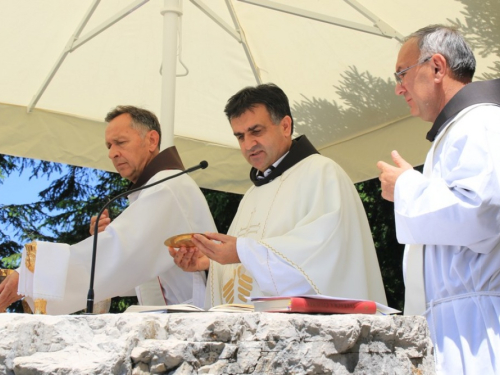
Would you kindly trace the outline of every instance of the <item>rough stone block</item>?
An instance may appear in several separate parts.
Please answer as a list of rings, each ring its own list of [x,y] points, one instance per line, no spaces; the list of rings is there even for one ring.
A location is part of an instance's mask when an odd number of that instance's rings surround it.
[[[417,316],[323,315],[259,313],[208,313],[140,314],[77,316],[50,316],[19,314],[0,314],[0,375],[51,374],[131,374],[136,375],[159,374],[404,374],[434,374],[434,363],[431,344],[425,319]]]

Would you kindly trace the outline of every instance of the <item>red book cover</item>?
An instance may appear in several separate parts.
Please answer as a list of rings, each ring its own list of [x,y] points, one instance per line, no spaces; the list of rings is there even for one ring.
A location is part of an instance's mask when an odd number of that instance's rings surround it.
[[[304,297],[289,297],[285,298],[258,300],[254,301],[255,311],[280,312],[315,313],[328,313],[351,314],[375,314],[377,310],[377,305],[374,301],[335,299],[320,299]]]
[[[298,298],[291,298],[289,307],[291,312],[305,312],[328,313],[360,314],[375,314],[377,309],[375,302],[369,301],[329,300],[322,299],[304,298],[296,297]]]

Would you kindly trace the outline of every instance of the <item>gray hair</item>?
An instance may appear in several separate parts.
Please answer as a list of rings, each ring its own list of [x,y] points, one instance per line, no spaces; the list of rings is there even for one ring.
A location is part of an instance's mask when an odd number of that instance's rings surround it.
[[[422,62],[425,58],[434,54],[440,54],[444,56],[451,70],[451,74],[452,78],[463,83],[467,83],[471,82],[475,71],[476,61],[471,48],[463,37],[456,28],[440,25],[432,25],[422,28],[406,37],[403,43],[415,38],[420,51],[420,55],[419,62]]]
[[[105,121],[109,123],[113,119],[123,114],[130,114],[132,121],[131,127],[141,132],[143,138],[147,131],[155,130],[159,135],[158,149],[160,148],[161,138],[161,127],[158,119],[155,114],[145,109],[133,106],[125,105],[120,105],[115,108],[106,115]]]

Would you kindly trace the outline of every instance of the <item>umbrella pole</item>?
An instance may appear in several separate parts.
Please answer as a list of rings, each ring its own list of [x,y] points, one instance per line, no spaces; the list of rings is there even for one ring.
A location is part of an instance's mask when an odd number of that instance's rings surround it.
[[[162,80],[160,121],[162,129],[162,150],[174,145],[175,96],[176,90],[176,70],[178,42],[178,31],[180,18],[182,15],[182,0],[164,0],[164,6],[161,12],[163,19],[163,44],[162,67]]]

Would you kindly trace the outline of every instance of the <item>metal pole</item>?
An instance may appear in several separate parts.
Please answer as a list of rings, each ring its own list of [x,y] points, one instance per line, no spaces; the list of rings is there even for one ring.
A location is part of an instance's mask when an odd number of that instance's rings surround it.
[[[176,70],[177,58],[179,21],[182,14],[182,0],[164,0],[164,6],[161,12],[163,19],[163,44],[162,67],[161,113],[160,114],[160,121],[162,128],[162,141],[161,150],[174,145],[174,131],[175,109],[176,81]]]

